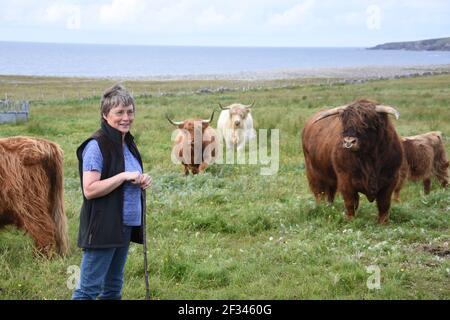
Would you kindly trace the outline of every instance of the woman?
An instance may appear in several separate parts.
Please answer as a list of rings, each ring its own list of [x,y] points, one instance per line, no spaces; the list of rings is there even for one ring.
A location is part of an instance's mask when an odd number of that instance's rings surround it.
[[[124,269],[130,241],[143,244],[143,230],[142,219],[145,212],[145,189],[151,186],[152,180],[150,176],[143,173],[142,161],[130,131],[135,115],[135,102],[132,96],[120,85],[115,85],[104,93],[101,102],[101,128],[82,144],[77,150],[77,155],[79,162],[79,170],[84,199],[80,214],[80,224],[78,240],[78,245],[83,251],[79,284],[73,294],[73,299],[121,299]]]

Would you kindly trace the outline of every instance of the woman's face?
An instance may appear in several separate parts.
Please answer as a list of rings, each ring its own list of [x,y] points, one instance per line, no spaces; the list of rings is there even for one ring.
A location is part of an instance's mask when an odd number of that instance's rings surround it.
[[[118,130],[123,134],[125,134],[130,131],[134,118],[134,109],[133,105],[126,106],[120,105],[119,106],[112,108],[107,115],[103,114],[103,117],[107,122],[110,126]]]

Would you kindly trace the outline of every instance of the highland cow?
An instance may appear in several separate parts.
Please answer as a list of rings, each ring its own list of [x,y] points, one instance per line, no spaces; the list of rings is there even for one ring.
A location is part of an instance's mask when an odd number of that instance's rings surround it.
[[[38,250],[46,256],[50,256],[54,248],[62,256],[68,254],[69,244],[67,230],[67,221],[64,209],[63,194],[63,153],[59,146],[47,140],[27,137],[12,137],[0,139],[0,228],[10,224],[30,234]]]
[[[392,193],[397,181],[398,172],[402,162],[402,151],[401,140],[387,115],[391,114],[398,118],[399,114],[393,107],[380,105],[367,100],[359,100],[348,105],[339,107],[317,113],[307,121],[302,133],[302,143],[308,181],[317,201],[323,200],[326,195],[328,202],[333,202],[337,190],[343,195],[347,216],[350,220],[354,216],[359,204],[359,193],[364,193],[370,202],[376,200],[378,208],[378,222],[383,224],[388,222]]]
[[[190,119],[178,122],[171,120],[167,115],[166,117],[170,123],[179,129],[175,138],[175,143],[172,152],[172,160],[181,162],[184,167],[184,174],[188,176],[190,171],[194,175],[202,172],[211,164],[216,160],[219,150],[220,143],[217,137],[215,130],[209,126],[214,116],[214,111],[209,120],[195,119]]]
[[[431,132],[415,136],[403,137],[402,141],[404,153],[404,157],[397,185],[394,191],[394,200],[400,201],[400,191],[406,179],[413,181],[423,180],[424,194],[429,194],[431,189],[431,177],[435,176],[443,188],[447,187],[449,180],[449,176],[448,172],[449,162],[445,150],[442,138],[442,133],[437,131]]]

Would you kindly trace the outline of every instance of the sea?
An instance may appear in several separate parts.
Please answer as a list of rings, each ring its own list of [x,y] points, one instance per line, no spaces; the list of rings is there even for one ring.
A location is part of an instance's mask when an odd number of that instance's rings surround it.
[[[185,76],[224,75],[257,72],[270,72],[295,69],[360,67],[373,66],[420,66],[450,64],[450,52],[438,51],[369,50],[365,48],[345,47],[336,48],[326,47],[315,48],[301,47],[227,47],[171,46],[118,45],[41,43],[21,42],[0,42],[0,75],[62,76],[67,77],[124,78],[150,78],[166,76]]]

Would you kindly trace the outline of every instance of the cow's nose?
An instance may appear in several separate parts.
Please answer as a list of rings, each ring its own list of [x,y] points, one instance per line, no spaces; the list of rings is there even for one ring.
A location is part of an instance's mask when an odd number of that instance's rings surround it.
[[[344,137],[343,142],[343,147],[349,149],[355,147],[357,147],[357,142],[358,142],[357,138],[353,137]]]
[[[240,125],[240,121],[236,120],[235,123],[236,126],[239,126]]]

